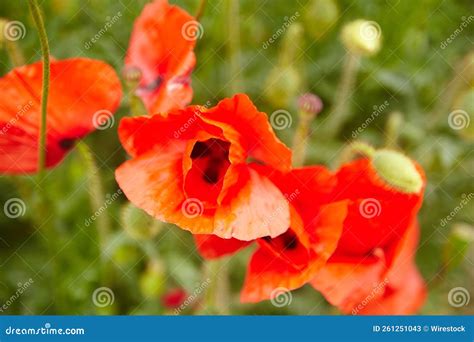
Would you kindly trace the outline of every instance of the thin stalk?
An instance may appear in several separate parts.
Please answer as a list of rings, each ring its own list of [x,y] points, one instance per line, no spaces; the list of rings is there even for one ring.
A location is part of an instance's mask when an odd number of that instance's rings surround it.
[[[239,75],[240,71],[240,25],[239,8],[239,4],[238,0],[228,0],[227,14],[228,32],[229,39],[228,50],[228,56],[230,67],[230,87],[232,94],[233,94],[241,90],[240,85],[240,79]]]
[[[360,57],[351,53],[348,50],[346,56],[338,89],[333,109],[329,114],[324,132],[327,138],[331,138],[338,134],[342,126],[349,116],[348,112],[350,107],[349,105],[357,75],[359,67]]]
[[[95,215],[97,224],[99,252],[101,264],[100,279],[103,286],[112,286],[115,278],[115,273],[112,265],[109,261],[105,252],[107,249],[107,243],[110,238],[110,221],[107,213],[102,213],[102,208],[106,200],[102,180],[100,175],[100,171],[96,163],[92,152],[85,142],[80,141],[77,145],[77,147],[86,165],[90,202],[92,211],[97,214]]]
[[[12,41],[7,41],[6,44],[6,50],[10,59],[12,63],[15,67],[21,66],[25,64],[25,59],[21,50],[16,42]]]
[[[90,202],[92,210],[97,213],[100,213],[103,206],[106,200],[102,181],[99,168],[98,168],[91,150],[82,140],[76,145],[85,163],[87,171]],[[104,251],[110,234],[110,223],[108,215],[102,214],[97,216],[97,224],[99,240],[99,244]]]
[[[41,113],[39,138],[38,143],[39,147],[38,156],[38,171],[41,179],[44,172],[46,161],[46,143],[47,121],[47,109],[50,80],[50,55],[48,39],[42,15],[37,0],[28,0],[31,13],[39,36],[42,54],[42,59],[43,63],[42,82]]]
[[[204,279],[210,279],[208,288],[205,294],[203,312],[205,314],[229,314],[228,304],[229,306],[229,298],[228,269],[227,260],[221,259],[217,260],[208,260],[204,265]]]
[[[293,166],[298,167],[303,166],[306,158],[306,152],[307,140],[309,135],[311,123],[315,116],[315,115],[304,111],[300,111],[299,116],[299,120],[294,137],[293,142]]]
[[[195,17],[196,21],[199,21],[203,14],[205,10],[207,2],[207,0],[200,0],[199,5],[196,12]]]

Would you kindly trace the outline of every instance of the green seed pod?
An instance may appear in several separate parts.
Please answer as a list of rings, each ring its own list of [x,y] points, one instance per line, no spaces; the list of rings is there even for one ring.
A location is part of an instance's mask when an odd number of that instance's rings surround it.
[[[334,0],[311,0],[307,5],[305,9],[303,17],[304,19],[306,29],[317,39],[320,39],[326,35],[332,28],[336,23],[339,17],[339,8],[337,2]]]
[[[404,193],[416,193],[420,192],[423,185],[423,179],[412,160],[401,153],[396,151],[385,149],[375,150],[372,156],[372,164],[380,177],[391,186]]]
[[[378,53],[381,48],[382,34],[380,26],[377,22],[360,19],[358,19],[347,24],[342,28],[341,39],[346,49],[352,54],[362,56],[372,56]]]

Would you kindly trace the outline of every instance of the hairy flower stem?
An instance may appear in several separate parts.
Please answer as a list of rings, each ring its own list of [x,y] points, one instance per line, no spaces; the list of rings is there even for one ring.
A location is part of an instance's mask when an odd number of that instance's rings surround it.
[[[346,55],[341,78],[335,100],[333,109],[329,114],[323,133],[327,138],[331,138],[338,134],[342,126],[349,116],[348,112],[350,107],[349,105],[352,95],[354,86],[359,68],[360,57],[348,51]]]
[[[227,23],[229,40],[228,45],[228,56],[230,68],[229,67],[230,75],[230,84],[231,96],[237,92],[242,90],[240,86],[240,76],[239,78],[240,70],[240,37],[239,4],[238,0],[227,0]]]
[[[195,16],[196,21],[199,21],[200,19],[204,13],[206,7],[207,1],[208,0],[200,0]]]
[[[299,120],[294,137],[293,142],[293,166],[298,167],[303,166],[306,158],[306,150],[308,135],[309,137],[311,123],[315,116],[315,114],[309,113],[305,111],[300,111],[299,116]]]
[[[38,146],[38,169],[40,180],[43,176],[46,162],[46,143],[47,121],[47,108],[49,92],[50,78],[50,53],[47,35],[39,6],[37,0],[28,0],[31,13],[39,36],[42,54],[42,59],[43,63],[42,68],[42,88],[41,109],[40,128]]]
[[[98,232],[98,244],[100,248],[100,256],[102,268],[102,272],[101,277],[103,282],[107,285],[110,281],[110,277],[108,263],[105,252],[107,247],[107,242],[110,235],[110,222],[107,213],[102,213],[102,208],[106,200],[104,193],[104,190],[99,168],[98,168],[92,152],[85,142],[81,141],[76,145],[86,166],[87,173],[88,189],[91,207],[92,210],[95,214]]]

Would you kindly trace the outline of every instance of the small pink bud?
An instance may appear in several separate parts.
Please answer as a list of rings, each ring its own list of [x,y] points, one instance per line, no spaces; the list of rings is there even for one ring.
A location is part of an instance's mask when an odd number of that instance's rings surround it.
[[[323,103],[321,99],[317,96],[311,93],[307,93],[299,97],[298,102],[298,106],[300,110],[315,115],[319,114],[322,111],[323,107]]]

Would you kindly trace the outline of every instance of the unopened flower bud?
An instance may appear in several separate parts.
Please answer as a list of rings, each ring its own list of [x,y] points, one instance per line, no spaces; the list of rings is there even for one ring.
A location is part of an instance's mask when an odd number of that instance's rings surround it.
[[[353,54],[363,56],[373,56],[380,50],[382,37],[380,25],[374,21],[370,21],[359,19],[345,25],[342,30],[341,39],[347,50]]]
[[[311,93],[307,93],[305,94],[304,94],[298,98],[298,106],[299,110],[313,115],[317,115],[318,114],[322,111],[323,107],[323,102],[318,96]]]
[[[419,193],[423,186],[423,179],[412,160],[403,154],[393,150],[381,149],[375,151],[372,156],[372,164],[376,171],[379,177],[391,186],[404,193]]]
[[[321,38],[330,31],[331,27],[336,23],[339,17],[339,9],[337,4],[335,0],[313,0],[308,3],[304,13],[304,18],[307,30],[317,39]]]

